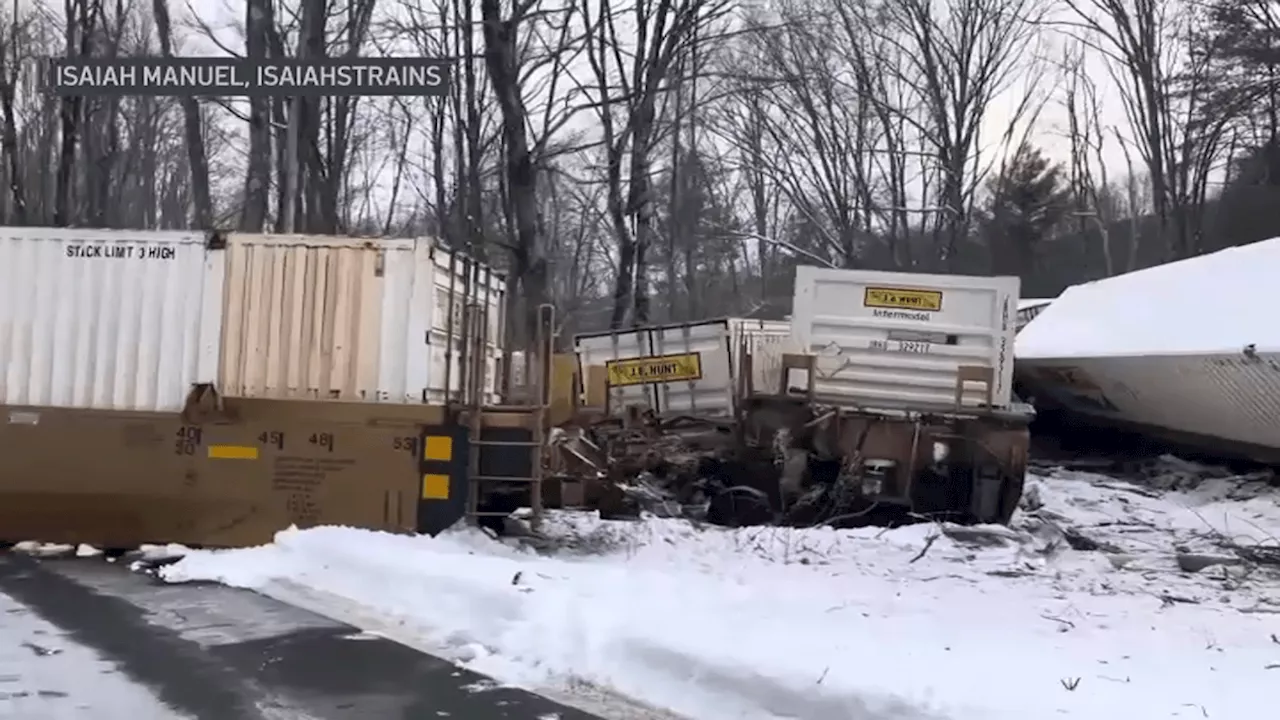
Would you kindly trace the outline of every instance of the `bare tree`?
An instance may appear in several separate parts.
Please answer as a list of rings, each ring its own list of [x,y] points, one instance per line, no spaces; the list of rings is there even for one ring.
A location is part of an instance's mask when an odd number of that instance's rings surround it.
[[[953,0],[940,6],[932,0],[889,0],[873,15],[861,15],[871,28],[879,28],[883,38],[900,50],[898,69],[904,81],[916,84],[921,114],[899,110],[899,116],[912,125],[935,155],[939,184],[937,220],[934,231],[939,257],[944,266],[951,266],[957,245],[968,236],[975,195],[991,166],[982,164],[980,134],[994,100],[1011,87],[1018,74],[1032,71],[1038,23],[1046,8],[1037,0]],[[1034,95],[1024,92],[1008,112],[1006,144],[1016,144],[1015,129],[1033,109]]]
[[[53,221],[56,226],[67,226],[73,221],[71,210],[75,189],[76,150],[78,145],[83,98],[76,96],[66,96],[61,101],[59,110],[60,120],[60,144],[57,165],[57,186]],[[95,0],[64,0],[65,46],[64,53],[66,57],[86,57],[90,56],[91,40],[101,13],[101,4]]]
[[[743,78],[742,95],[719,117],[729,125],[727,137],[749,153],[752,173],[766,173],[784,192],[793,210],[808,220],[824,240],[821,253],[843,267],[856,266],[862,246],[873,230],[873,212],[880,206],[872,157],[881,146],[874,105],[865,95],[872,89],[860,82],[865,76],[851,74],[845,60],[847,37],[831,33],[829,26],[818,24],[816,7],[799,1],[781,6],[781,26],[769,27],[757,19],[752,33],[744,36],[745,52],[755,54],[763,60],[759,76]]]
[[[207,229],[213,227],[213,212],[209,186],[209,169],[205,146],[200,109],[194,97],[182,97],[181,104],[184,120],[184,127],[191,177],[195,216],[194,223],[196,228]],[[167,0],[153,0],[152,4],[158,31],[161,50],[164,57],[173,57],[172,44],[172,33]]]
[[[4,168],[0,170],[4,175],[10,202],[0,205],[0,221],[25,225],[29,222],[28,206],[19,147],[18,129],[15,108],[16,90],[23,59],[21,46],[25,38],[30,18],[19,15],[19,5],[15,2],[12,6],[0,8],[0,152],[5,158]]]
[[[1107,132],[1101,121],[1102,109],[1097,85],[1087,70],[1087,48],[1082,44],[1075,44],[1064,51],[1062,68],[1066,76],[1062,104],[1067,120],[1067,137],[1070,147],[1069,173],[1079,234],[1084,239],[1095,229],[1099,237],[1106,276],[1113,276],[1117,270],[1111,239],[1111,225],[1116,219],[1114,203],[1106,201],[1111,199],[1107,164],[1104,160],[1104,149],[1107,139]],[[1128,242],[1136,243],[1137,237],[1131,237]],[[1122,271],[1132,269],[1126,266]]]
[[[1167,260],[1186,257],[1199,252],[1199,235],[1208,181],[1218,156],[1228,117],[1205,121],[1199,117],[1199,108],[1207,102],[1211,88],[1206,86],[1207,72],[1213,59],[1213,46],[1202,46],[1195,54],[1190,51],[1198,29],[1199,19],[1196,8],[1157,0],[1064,0],[1076,18],[1069,24],[1081,40],[1104,58],[1111,78],[1121,87],[1120,100],[1131,127],[1134,143],[1148,175],[1159,231],[1165,243]]]
[[[496,96],[501,113],[506,187],[514,225],[512,253],[516,279],[520,282],[527,315],[523,326],[532,327],[536,322],[537,306],[548,299],[547,261],[542,257],[541,226],[537,193],[538,169],[527,131],[529,114],[524,100],[518,42],[521,25],[535,7],[537,0],[517,0],[508,16],[503,16],[499,0],[481,0],[486,64],[492,89]]]
[[[604,150],[608,213],[618,247],[618,265],[610,327],[620,328],[626,320],[629,309],[633,324],[647,324],[650,314],[648,254],[657,237],[654,174],[655,150],[669,129],[660,123],[661,104],[679,81],[672,74],[680,59],[689,56],[694,45],[714,37],[713,29],[729,8],[727,0],[633,0],[631,7],[620,7],[611,0],[603,0],[594,12],[585,2],[580,8],[585,26],[586,55],[594,76],[594,87],[590,90],[599,113]]]
[[[243,232],[261,232],[265,227],[269,210],[269,191],[271,183],[271,146],[270,105],[268,99],[262,96],[255,96],[249,100],[248,125],[248,142],[242,203],[238,227]],[[272,25],[272,13],[270,0],[245,0],[245,56],[248,61],[262,62],[267,59],[268,36]]]

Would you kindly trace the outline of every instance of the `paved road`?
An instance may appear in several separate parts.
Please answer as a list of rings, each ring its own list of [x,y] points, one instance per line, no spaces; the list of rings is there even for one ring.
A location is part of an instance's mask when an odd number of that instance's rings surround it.
[[[25,619],[27,640],[12,639],[9,626],[0,636],[6,647],[0,654],[0,716],[28,720],[165,720],[190,718],[196,720],[501,720],[601,720],[594,716],[527,692],[497,687],[488,679],[388,640],[364,635],[354,628],[252,593],[214,585],[169,585],[98,559],[41,559],[3,553],[0,557],[0,611]],[[86,656],[76,665],[66,664],[75,654]]]

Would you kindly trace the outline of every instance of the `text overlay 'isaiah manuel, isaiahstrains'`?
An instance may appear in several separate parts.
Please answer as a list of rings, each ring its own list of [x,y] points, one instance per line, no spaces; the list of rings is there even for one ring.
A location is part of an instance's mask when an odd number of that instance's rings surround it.
[[[43,62],[44,86],[58,95],[245,96],[262,95],[295,96],[344,95],[389,96],[440,95],[448,90],[450,63],[444,60],[425,58],[329,58],[313,60],[275,60],[267,62],[253,62],[232,58],[125,58],[107,59],[49,58]]]

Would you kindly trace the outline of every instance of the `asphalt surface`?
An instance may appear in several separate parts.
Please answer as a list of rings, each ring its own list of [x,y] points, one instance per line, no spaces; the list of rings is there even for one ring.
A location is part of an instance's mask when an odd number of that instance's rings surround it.
[[[419,720],[449,718],[464,720],[602,720],[594,716],[524,691],[499,687],[487,678],[389,640],[361,633],[358,629],[246,591],[204,584],[167,585],[145,574],[130,572],[124,559],[113,565],[101,559],[39,559],[17,554],[0,554],[0,590],[64,632],[69,639],[93,650],[136,684],[145,687],[176,716],[205,720]],[[53,697],[50,702],[68,701],[85,710],[57,716],[95,718],[93,698],[76,698],[74,689],[69,698]],[[0,693],[0,717],[6,713]],[[37,654],[29,662],[42,662]]]

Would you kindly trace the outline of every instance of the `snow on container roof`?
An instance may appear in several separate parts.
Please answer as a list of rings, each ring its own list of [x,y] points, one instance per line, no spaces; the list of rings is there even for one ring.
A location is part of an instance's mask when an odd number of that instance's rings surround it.
[[[1015,356],[1025,359],[1239,352],[1252,343],[1258,352],[1280,350],[1280,327],[1276,288],[1280,283],[1280,238],[1276,238],[1070,287],[1017,336]]]

